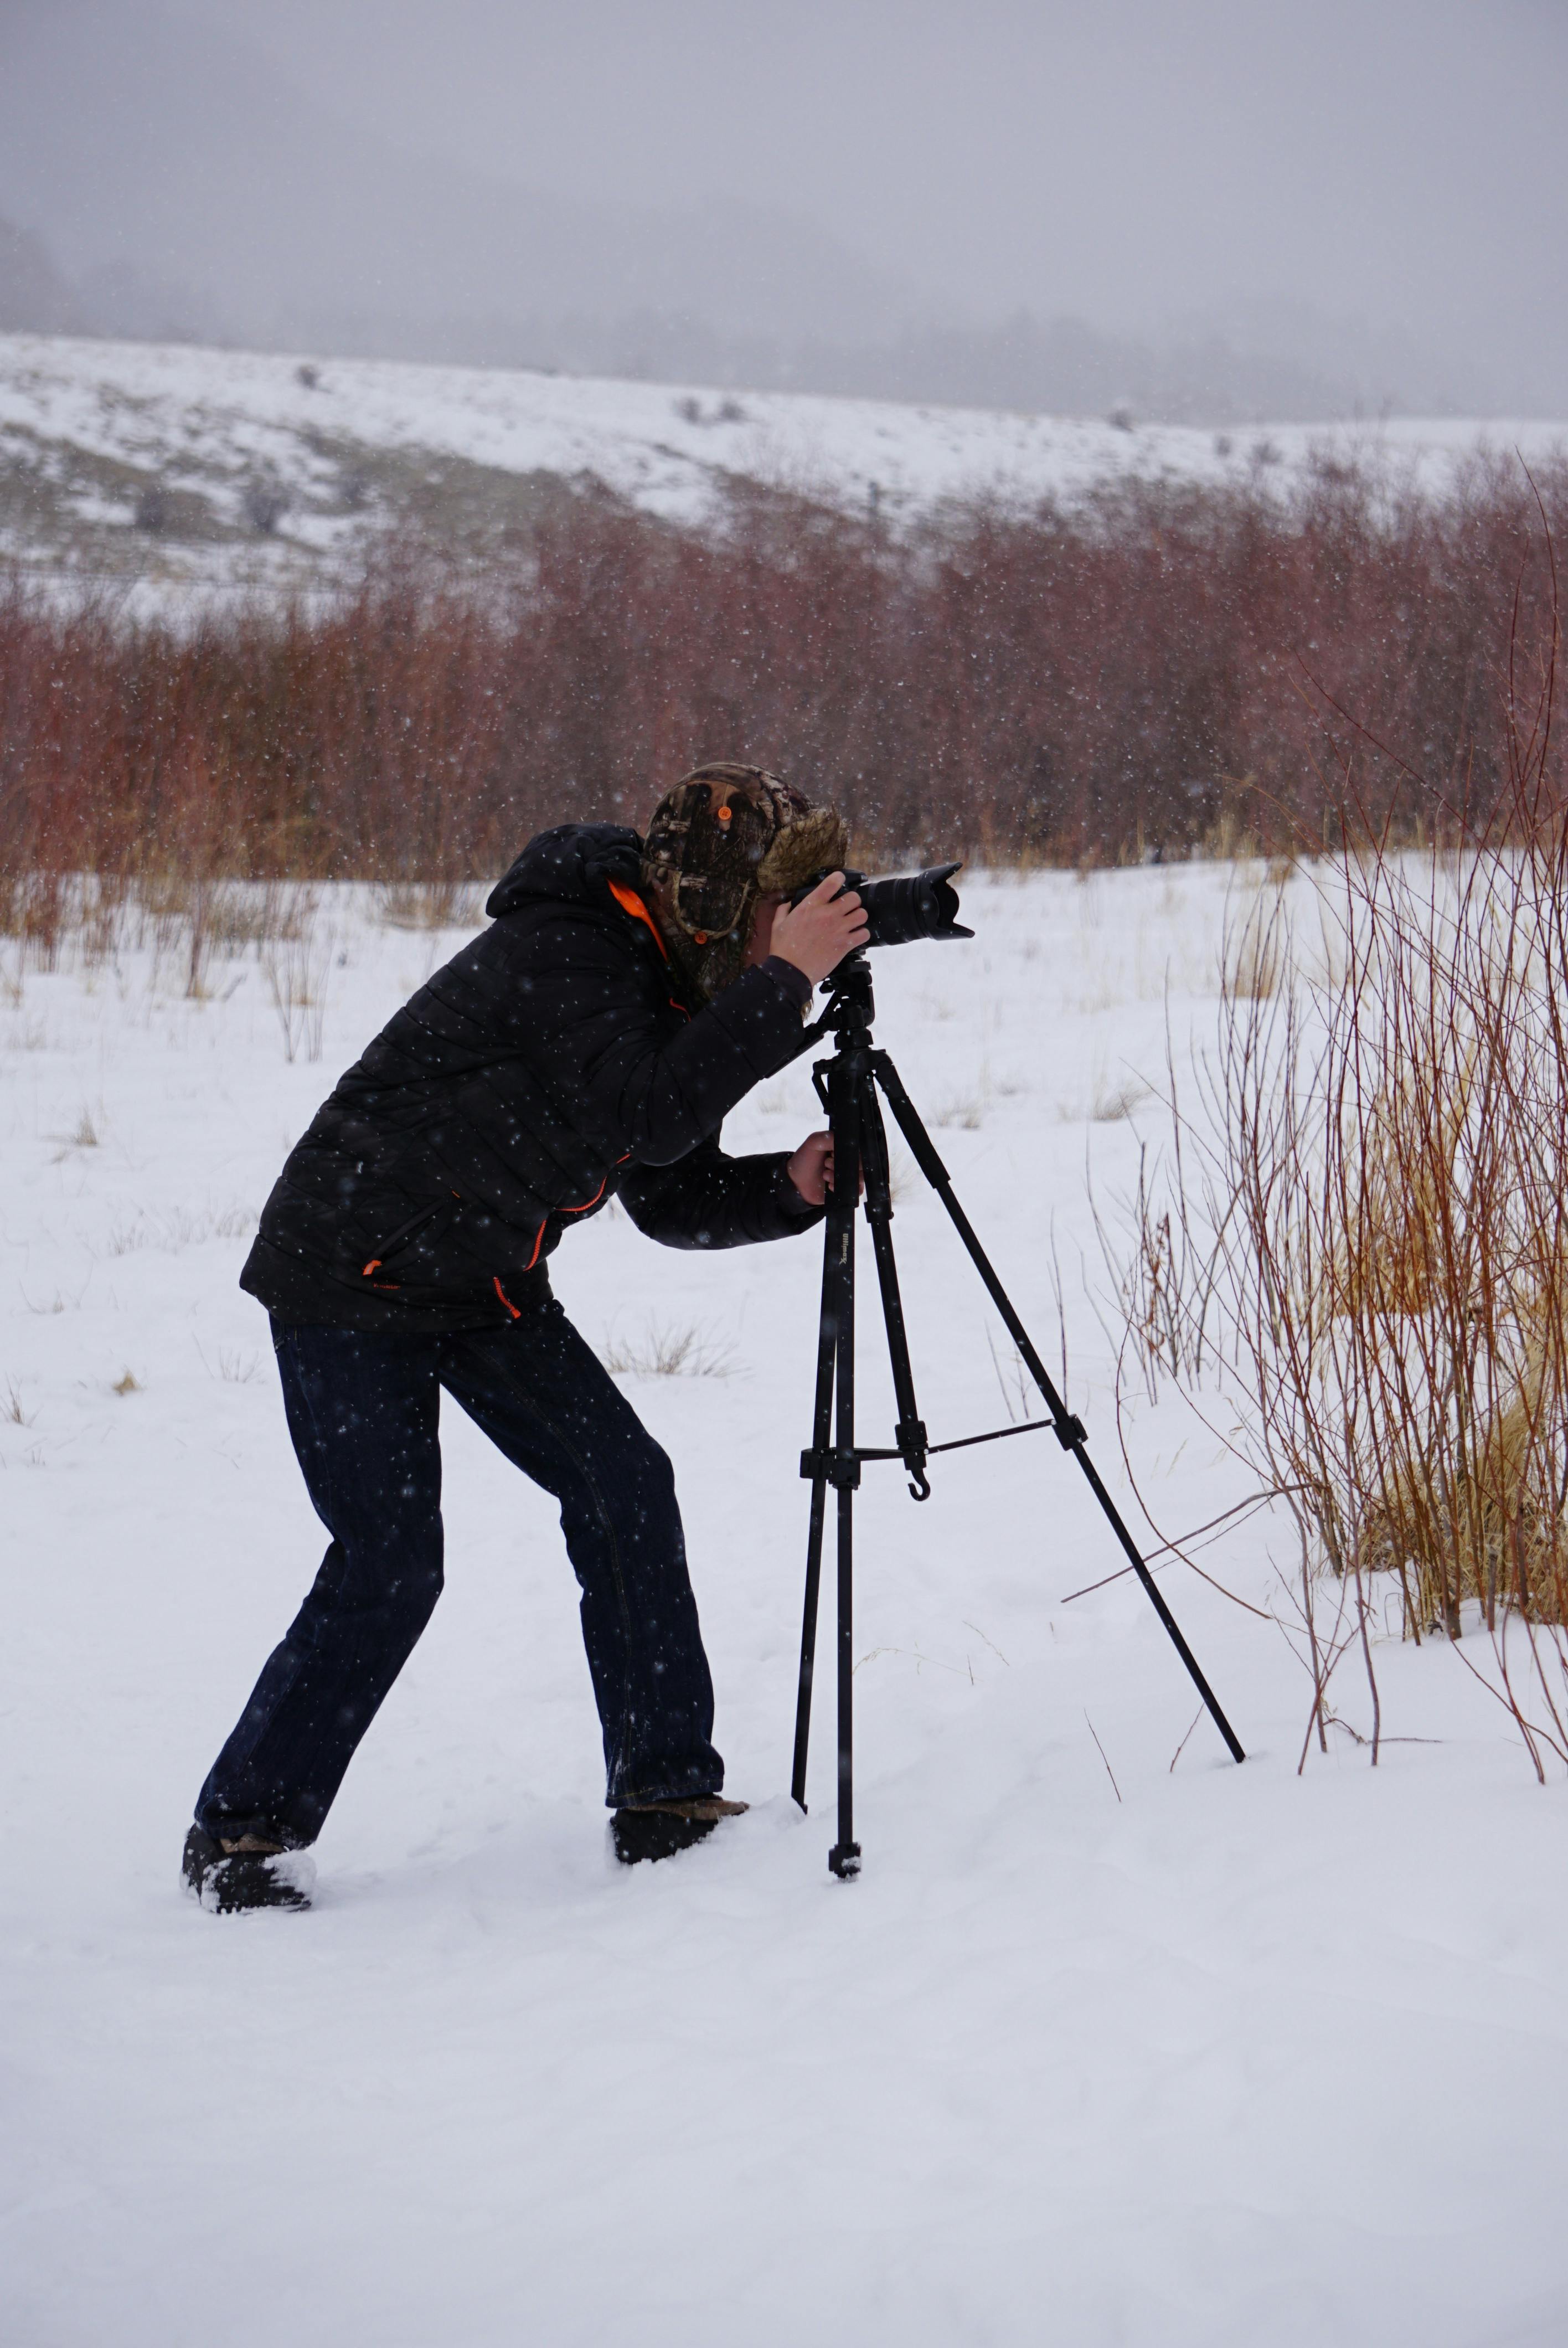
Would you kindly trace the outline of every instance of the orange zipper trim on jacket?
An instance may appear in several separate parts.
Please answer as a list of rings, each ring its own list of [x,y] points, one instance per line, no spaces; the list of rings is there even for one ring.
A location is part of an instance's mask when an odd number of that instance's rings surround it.
[[[608,1184],[609,1177],[607,1173],[595,1193],[586,1201],[578,1206],[559,1208],[557,1211],[563,1215],[585,1213],[598,1204],[602,1198]],[[632,1154],[629,1149],[616,1162],[617,1166],[624,1164]]]
[[[602,1197],[609,1179],[608,1173],[597,1190],[589,1200],[577,1206],[569,1207],[562,1207],[557,1210],[563,1215],[574,1215],[587,1212],[599,1203]]]
[[[631,917],[645,923],[653,936],[662,959],[669,964],[670,957],[664,939],[644,901],[637,892],[615,881],[607,883],[618,904]],[[673,998],[669,998],[671,1006],[689,1021],[692,1014],[687,1006]]]
[[[512,1303],[504,1289],[498,1275],[493,1275],[493,1286],[497,1297],[512,1318],[516,1320],[522,1318],[520,1311]],[[531,1272],[537,1264],[548,1220],[548,1215],[540,1225],[530,1258],[524,1272]]]
[[[668,963],[669,953],[662,936],[642,897],[637,891],[612,880],[608,883],[611,894],[623,911],[635,920],[642,922],[652,934],[662,959]]]

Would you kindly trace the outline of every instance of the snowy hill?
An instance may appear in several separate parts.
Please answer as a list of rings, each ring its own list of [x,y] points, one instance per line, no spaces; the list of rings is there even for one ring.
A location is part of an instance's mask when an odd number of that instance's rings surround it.
[[[1405,419],[1378,426],[1256,427],[1228,435],[1185,427],[772,393],[733,394],[679,386],[375,361],[313,359],[187,346],[0,335],[0,551],[30,572],[118,585],[139,602],[180,602],[215,592],[327,584],[389,528],[482,561],[526,530],[552,500],[595,483],[641,510],[689,524],[715,518],[738,487],[783,488],[906,525],[951,499],[1076,499],[1096,483],[1129,475],[1222,480],[1261,470],[1282,480],[1317,448],[1394,463],[1439,491],[1461,457],[1481,445],[1536,457],[1568,443],[1562,423]]]

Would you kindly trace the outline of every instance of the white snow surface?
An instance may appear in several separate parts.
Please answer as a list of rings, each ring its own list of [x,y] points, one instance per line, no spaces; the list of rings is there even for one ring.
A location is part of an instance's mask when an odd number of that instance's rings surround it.
[[[555,1259],[557,1292],[594,1344],[695,1323],[723,1375],[624,1377],[677,1469],[733,1791],[753,1810],[676,1861],[624,1870],[607,1857],[598,1728],[555,1512],[453,1408],[446,1426],[448,1590],[361,1750],[322,1838],[313,1912],[217,1920],[180,1894],[176,1866],[195,1790],[323,1549],[285,1437],[263,1315],[234,1284],[256,1208],[332,1077],[458,937],[387,931],[347,891],[336,898],[323,1058],[292,1063],[257,961],[215,962],[207,1000],[185,1000],[178,957],[5,973],[0,1002],[0,1550],[5,1577],[0,2293],[13,2348],[918,2348],[960,2343],[1126,2348],[1517,2348],[1563,2338],[1568,1794],[1537,1783],[1504,1715],[1444,1647],[1378,1646],[1387,1745],[1376,1771],[1348,1732],[1296,1775],[1310,1688],[1277,1630],[1181,1566],[1161,1582],[1249,1751],[1229,1763],[1143,1596],[1125,1579],[1068,1603],[1120,1561],[1086,1488],[1047,1434],[936,1461],[923,1508],[890,1468],[866,1470],[856,1637],[860,1880],[833,1882],[831,1650],[825,1632],[808,1818],[787,1799],[819,1251],[811,1238],[704,1260],[658,1251],[617,1214],[572,1233]],[[1061,1268],[1070,1389],[1107,1480],[1149,1541],[1200,1525],[1243,1496],[1245,1478],[1177,1398],[1131,1407],[1126,1444],[1163,1534],[1138,1514],[1119,1446],[1084,1168],[1108,1203],[1161,1129],[1153,1098],[1106,1119],[1134,1073],[1159,1079],[1167,1006],[1180,1037],[1210,1026],[1226,875],[1189,870],[974,881],[964,894],[978,940],[878,957],[879,1025],[1048,1361],[1059,1358],[1051,1242]],[[935,1437],[1005,1424],[1006,1343],[937,1205],[905,1164],[896,1220],[922,1406]],[[1222,1582],[1266,1611],[1294,1562],[1285,1528],[1257,1517],[1203,1555]],[[748,1100],[726,1128],[731,1148],[789,1146],[818,1120],[800,1066]],[[862,1346],[864,1440],[888,1441],[894,1409],[874,1316]],[[1344,1668],[1337,1709],[1364,1731],[1366,1686]]]
[[[354,518],[333,510],[333,468],[344,446],[465,460],[509,473],[596,478],[644,510],[687,523],[710,520],[729,484],[750,482],[797,489],[864,512],[875,488],[881,512],[894,520],[916,519],[947,499],[987,496],[1015,503],[1053,493],[1071,502],[1096,484],[1129,475],[1222,480],[1266,467],[1282,479],[1314,449],[1388,464],[1440,491],[1458,461],[1480,448],[1537,458],[1563,448],[1568,429],[1560,420],[1400,419],[1335,426],[1264,425],[1225,430],[1152,425],[1122,429],[1106,420],[772,392],[725,393],[709,388],[499,370],[13,335],[0,336],[0,444],[17,466],[56,465],[72,451],[200,489],[227,522],[240,520],[246,486],[261,475],[282,485],[293,501],[275,537],[238,570],[231,551],[204,555],[192,576],[258,581],[291,550],[321,555],[354,534]],[[83,520],[132,522],[135,484],[127,485],[123,512],[106,489],[76,492]]]

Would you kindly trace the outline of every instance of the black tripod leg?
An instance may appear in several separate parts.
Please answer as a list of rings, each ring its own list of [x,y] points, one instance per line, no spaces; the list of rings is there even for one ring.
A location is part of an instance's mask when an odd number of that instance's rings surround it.
[[[806,1812],[806,1775],[827,1483],[825,1473],[812,1478],[807,1559],[791,1794],[803,1813]],[[830,1214],[825,1229],[812,1446],[815,1460],[824,1461],[831,1439],[834,1379],[840,1299],[842,1220]]]
[[[996,1307],[1051,1414],[1060,1443],[1073,1453],[1102,1509],[1231,1754],[1238,1764],[1245,1758],[1245,1753],[1087,1453],[1084,1430],[1057,1390],[953,1191],[949,1176],[888,1056],[880,1051],[874,1056],[875,1075],[923,1174],[938,1194]]]
[[[861,1157],[860,1086],[856,1074],[840,1063],[830,1076],[830,1120],[834,1139],[834,1220],[842,1230],[835,1365],[835,1445],[840,1470],[837,1481],[837,1842],[829,1853],[830,1870],[842,1879],[859,1873],[860,1848],[854,1838],[853,1796],[853,1510],[859,1463],[855,1463],[855,1230]]]
[[[895,1441],[911,1477],[910,1494],[920,1501],[929,1497],[930,1487],[923,1470],[928,1441],[917,1402],[890,1224],[893,1211],[886,1138],[872,1076],[861,1079],[862,1153],[866,1184],[866,1213],[871,1231],[898,1416]]]

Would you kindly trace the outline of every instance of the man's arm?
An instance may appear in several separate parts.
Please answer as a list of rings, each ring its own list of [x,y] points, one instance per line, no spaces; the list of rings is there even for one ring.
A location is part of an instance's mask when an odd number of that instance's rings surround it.
[[[686,1158],[756,1084],[783,1067],[800,1050],[807,982],[784,963],[748,971],[673,1034],[651,1002],[640,944],[607,921],[561,921],[553,936],[540,923],[514,959],[503,939],[495,947],[505,994],[502,1019],[521,1043],[527,1066],[569,1094],[585,1130],[599,1132],[607,1158],[628,1156],[640,1165],[666,1166]]]
[[[712,1138],[671,1167],[634,1169],[622,1175],[618,1192],[636,1225],[648,1236],[666,1245],[688,1249],[725,1248],[778,1239],[805,1230],[821,1220],[825,1210],[810,1204],[790,1180],[788,1152],[733,1158],[725,1155]]]

